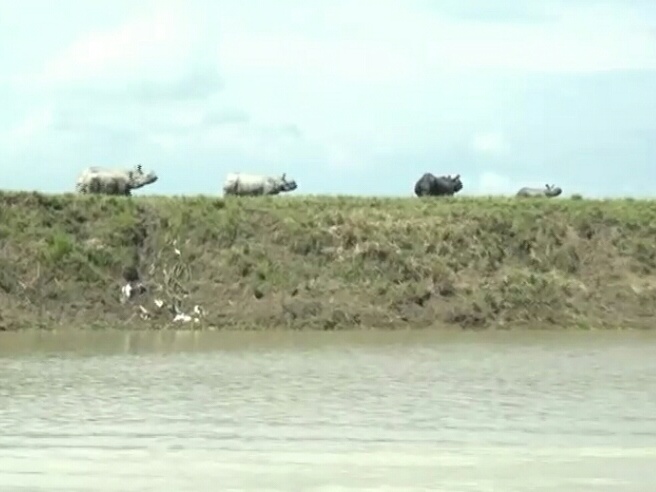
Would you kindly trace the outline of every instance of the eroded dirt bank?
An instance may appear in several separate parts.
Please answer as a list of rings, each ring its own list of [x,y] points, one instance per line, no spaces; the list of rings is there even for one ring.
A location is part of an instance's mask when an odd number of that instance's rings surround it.
[[[467,329],[545,327],[554,328],[656,328],[656,202],[625,200],[602,201],[559,199],[534,200],[467,198],[422,200],[343,197],[287,197],[232,199],[193,197],[117,197],[0,193],[0,329],[53,328],[89,329],[106,327],[131,329],[179,327],[194,329],[259,329],[442,328]],[[120,293],[127,279],[146,290],[126,301]]]

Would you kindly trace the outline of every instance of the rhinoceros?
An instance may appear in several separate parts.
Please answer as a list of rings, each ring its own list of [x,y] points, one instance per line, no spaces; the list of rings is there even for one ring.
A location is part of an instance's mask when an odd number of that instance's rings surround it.
[[[131,191],[153,183],[157,181],[158,177],[155,171],[144,172],[140,164],[131,169],[114,169],[95,166],[89,167],[80,173],[76,183],[76,192],[86,194],[102,194],[131,196]]]
[[[298,187],[295,180],[287,178],[286,173],[284,173],[279,177],[262,175],[239,173],[228,173],[223,186],[223,195],[244,196],[277,195],[282,192],[289,192],[294,190]]]
[[[450,175],[437,177],[430,173],[425,173],[416,183],[414,189],[415,194],[419,197],[430,196],[452,196],[463,189],[463,184],[460,178],[460,173],[453,177]]]
[[[519,190],[516,195],[518,197],[557,197],[562,193],[562,189],[553,185],[546,184],[544,188],[538,188],[524,187]]]

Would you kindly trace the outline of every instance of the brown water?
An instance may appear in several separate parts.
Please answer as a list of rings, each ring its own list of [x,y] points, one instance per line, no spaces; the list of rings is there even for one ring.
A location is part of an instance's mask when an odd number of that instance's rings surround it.
[[[295,491],[583,491],[648,491],[656,480],[656,333],[479,333],[447,334],[431,332],[301,333],[110,333],[0,334],[0,491]]]

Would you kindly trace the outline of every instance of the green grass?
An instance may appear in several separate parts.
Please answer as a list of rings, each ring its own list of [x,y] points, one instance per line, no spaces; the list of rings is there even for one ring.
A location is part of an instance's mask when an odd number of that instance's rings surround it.
[[[0,329],[118,327],[159,329],[172,326],[170,312],[154,312],[154,298],[177,304],[187,313],[198,303],[207,313],[200,323],[183,325],[190,328],[249,329],[449,328],[462,329],[514,328],[590,329],[649,328],[656,326],[656,201],[632,200],[477,198],[460,197],[439,199],[287,196],[229,199],[210,197],[113,197],[0,192]],[[123,305],[118,298],[124,270],[136,266],[150,291],[135,300]],[[151,320],[140,319],[139,303],[152,313]]]

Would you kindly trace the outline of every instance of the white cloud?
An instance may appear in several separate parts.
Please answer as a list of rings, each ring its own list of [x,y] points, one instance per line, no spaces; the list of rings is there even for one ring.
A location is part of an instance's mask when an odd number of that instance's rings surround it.
[[[498,132],[488,132],[486,133],[480,133],[475,135],[472,140],[472,147],[475,152],[483,154],[496,155],[509,151],[509,145],[504,136]]]
[[[493,172],[484,172],[479,177],[477,185],[474,189],[474,194],[494,195],[495,194],[505,194],[512,193],[514,190],[513,182],[507,177]]]
[[[72,84],[85,84],[93,86],[102,87],[117,81],[124,84],[126,80],[147,80],[177,77],[188,65],[190,56],[199,46],[198,31],[194,30],[192,20],[183,9],[174,8],[169,4],[153,12],[129,19],[109,29],[94,31],[81,37],[47,62],[35,73],[24,74],[16,79],[18,86],[33,86],[38,90],[48,87],[68,87]]]
[[[656,51],[649,27],[643,20],[616,8],[589,7],[563,10],[558,21],[546,23],[511,24],[455,19],[413,8],[411,2],[362,2],[335,3],[332,15],[333,31],[314,34],[313,30],[321,18],[322,12],[303,11],[295,16],[297,23],[275,31],[249,28],[247,21],[233,24],[227,22],[222,26],[220,56],[225,67],[237,71],[259,71],[280,70],[303,75],[304,79],[324,78],[352,83],[391,82],[412,82],[427,76],[437,77],[449,72],[488,69],[495,69],[540,72],[585,72],[615,69],[656,68]],[[354,28],[354,19],[364,20]],[[372,12],[377,12],[372,23]]]
[[[4,146],[15,148],[23,145],[27,145],[36,137],[42,134],[50,128],[53,123],[54,117],[54,110],[50,107],[46,107],[41,109],[36,109],[28,113],[26,117],[0,136]]]
[[[329,145],[325,151],[325,157],[327,165],[337,171],[345,169],[351,169],[361,167],[369,163],[365,161],[365,157],[348,145],[334,144],[336,145]]]
[[[559,21],[547,23],[500,23],[462,20],[419,9],[411,2],[362,0],[358,2],[330,2],[330,10],[319,0],[308,7],[280,8],[258,18],[246,15],[246,10],[235,7],[219,21],[218,59],[226,81],[226,93],[258,119],[273,123],[290,119],[303,127],[305,134],[327,144],[342,145],[354,140],[371,149],[387,146],[443,146],[459,128],[469,129],[472,114],[492,114],[505,110],[503,98],[514,89],[502,86],[492,77],[534,73],[586,73],[617,69],[656,68],[654,44],[642,22],[618,8],[608,12],[593,8],[564,10]],[[449,115],[454,124],[442,126],[426,117],[431,113]],[[508,147],[481,143],[489,151],[508,151]]]
[[[323,83],[328,87],[337,81],[342,84],[414,84],[427,77],[438,78],[452,72],[486,69],[549,72],[583,72],[616,69],[656,68],[656,50],[649,27],[644,21],[616,8],[589,7],[564,9],[558,22],[517,24],[462,20],[417,8],[410,2],[363,0],[359,2],[319,2],[311,8],[298,3],[286,2],[261,8],[262,16],[251,16],[251,5],[224,3],[204,11],[200,3],[170,2],[159,5],[155,11],[130,19],[115,28],[87,33],[44,65],[36,77],[43,84],[66,84],[83,81],[103,83],[113,79],[162,78],[177,72],[202,55],[230,75],[276,72],[318,86]],[[18,80],[22,83],[30,79],[30,75]],[[215,24],[208,20],[216,14]]]

